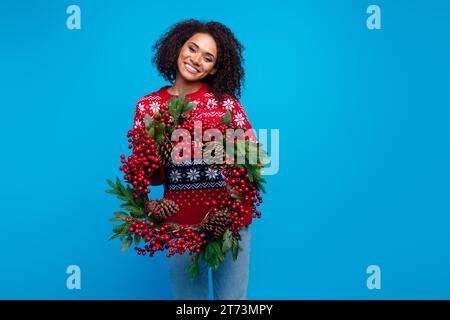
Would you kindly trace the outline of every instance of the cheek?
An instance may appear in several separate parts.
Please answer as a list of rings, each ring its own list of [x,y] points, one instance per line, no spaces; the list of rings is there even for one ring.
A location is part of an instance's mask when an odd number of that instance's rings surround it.
[[[178,59],[178,61],[181,61],[185,59],[186,55],[186,50],[183,50],[183,48],[180,52]]]
[[[214,69],[215,65],[216,64],[208,64],[207,71],[208,69],[208,73],[209,72]]]

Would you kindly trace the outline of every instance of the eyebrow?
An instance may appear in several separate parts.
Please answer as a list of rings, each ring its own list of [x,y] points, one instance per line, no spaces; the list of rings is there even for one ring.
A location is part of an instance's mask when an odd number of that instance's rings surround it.
[[[190,43],[194,45],[198,48],[200,48],[196,43],[191,41]],[[208,52],[205,53],[213,57],[214,58],[215,58],[214,55]]]

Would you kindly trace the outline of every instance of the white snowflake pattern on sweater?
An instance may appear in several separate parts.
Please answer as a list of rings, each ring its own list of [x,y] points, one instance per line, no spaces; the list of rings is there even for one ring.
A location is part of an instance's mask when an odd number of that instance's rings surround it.
[[[146,108],[145,104],[141,103],[138,103],[138,108],[141,113],[145,112]]]
[[[234,122],[236,125],[236,126],[240,127],[244,127],[245,125],[245,118],[242,113],[238,112],[234,115]]]
[[[161,106],[159,102],[152,102],[150,105],[150,109],[151,109],[153,113],[159,112],[160,106]]]
[[[143,122],[139,119],[138,118],[135,122],[134,127],[134,129],[136,129],[142,126]]]
[[[224,102],[223,100],[223,107],[227,108],[226,109],[231,111],[234,107],[234,102],[231,98],[227,98]]]
[[[180,181],[181,177],[181,173],[177,170],[173,170],[170,175],[170,179],[175,182],[176,182]]]
[[[206,108],[211,109],[211,108],[215,108],[217,106],[217,102],[214,98],[210,98],[210,100],[209,98],[206,104]]]
[[[217,170],[211,169],[213,168],[208,168],[206,172],[205,173],[206,177],[210,180],[215,180],[218,175],[218,174]]]
[[[200,176],[200,174],[198,170],[194,168],[190,169],[189,169],[187,173],[186,172],[187,178],[191,181],[196,181]]]

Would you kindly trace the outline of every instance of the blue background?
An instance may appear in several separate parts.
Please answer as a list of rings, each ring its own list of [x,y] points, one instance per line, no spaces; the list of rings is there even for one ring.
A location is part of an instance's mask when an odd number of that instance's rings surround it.
[[[136,100],[166,84],[151,64],[151,45],[174,23],[187,18],[217,20],[229,26],[245,46],[246,81],[242,101],[254,128],[280,129],[280,169],[278,174],[266,177],[268,193],[264,198],[263,219],[254,221],[248,299],[450,299],[449,218],[449,137],[449,25],[450,5],[448,1],[253,1],[201,2],[189,1],[2,1],[0,5],[1,175],[1,230],[0,299],[172,299],[165,256],[161,254],[151,259],[137,256],[132,250],[122,254],[119,241],[107,241],[113,225],[107,220],[118,207],[119,202],[103,191],[108,188],[104,180],[119,176],[120,154],[127,151],[126,132],[131,126]],[[368,30],[366,8],[371,4],[380,5],[382,30]],[[68,30],[66,8],[73,3],[81,7],[81,30]],[[81,290],[68,290],[66,268],[73,263],[81,268]],[[366,268],[373,264],[381,267],[381,290],[368,290]]]

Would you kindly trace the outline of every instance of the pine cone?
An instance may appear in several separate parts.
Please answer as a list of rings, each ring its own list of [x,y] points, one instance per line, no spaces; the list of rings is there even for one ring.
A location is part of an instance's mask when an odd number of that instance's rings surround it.
[[[227,165],[225,164],[213,164],[209,166],[211,167],[211,169],[222,172],[226,169]]]
[[[207,149],[212,150],[212,152],[208,152],[204,157],[204,161],[209,164],[212,169],[215,170],[221,171],[225,170],[226,166],[225,157],[225,151],[222,143],[220,143],[216,141],[212,141],[205,144],[205,148],[208,146],[212,146]],[[216,161],[220,161],[221,159],[221,163],[216,163]]]
[[[226,210],[222,210],[214,214],[210,213],[206,218],[200,225],[201,229],[203,229],[209,238],[213,240],[221,238],[226,230],[228,226],[230,219],[230,214]]]
[[[146,211],[148,215],[152,214],[155,210],[157,206],[158,202],[158,200],[151,200],[146,202]]]
[[[172,200],[162,198],[164,199],[152,200],[148,201],[146,204],[146,211],[148,215],[148,216],[152,216],[155,220],[162,221],[171,216],[177,213],[179,209],[178,205]]]
[[[190,116],[189,112],[185,112],[185,113],[180,114],[180,117],[185,120],[186,120],[190,118]]]
[[[171,162],[171,154],[173,147],[172,141],[169,140],[171,139],[165,138],[163,141],[158,144],[156,151],[157,156],[159,159],[162,165],[166,165]]]

